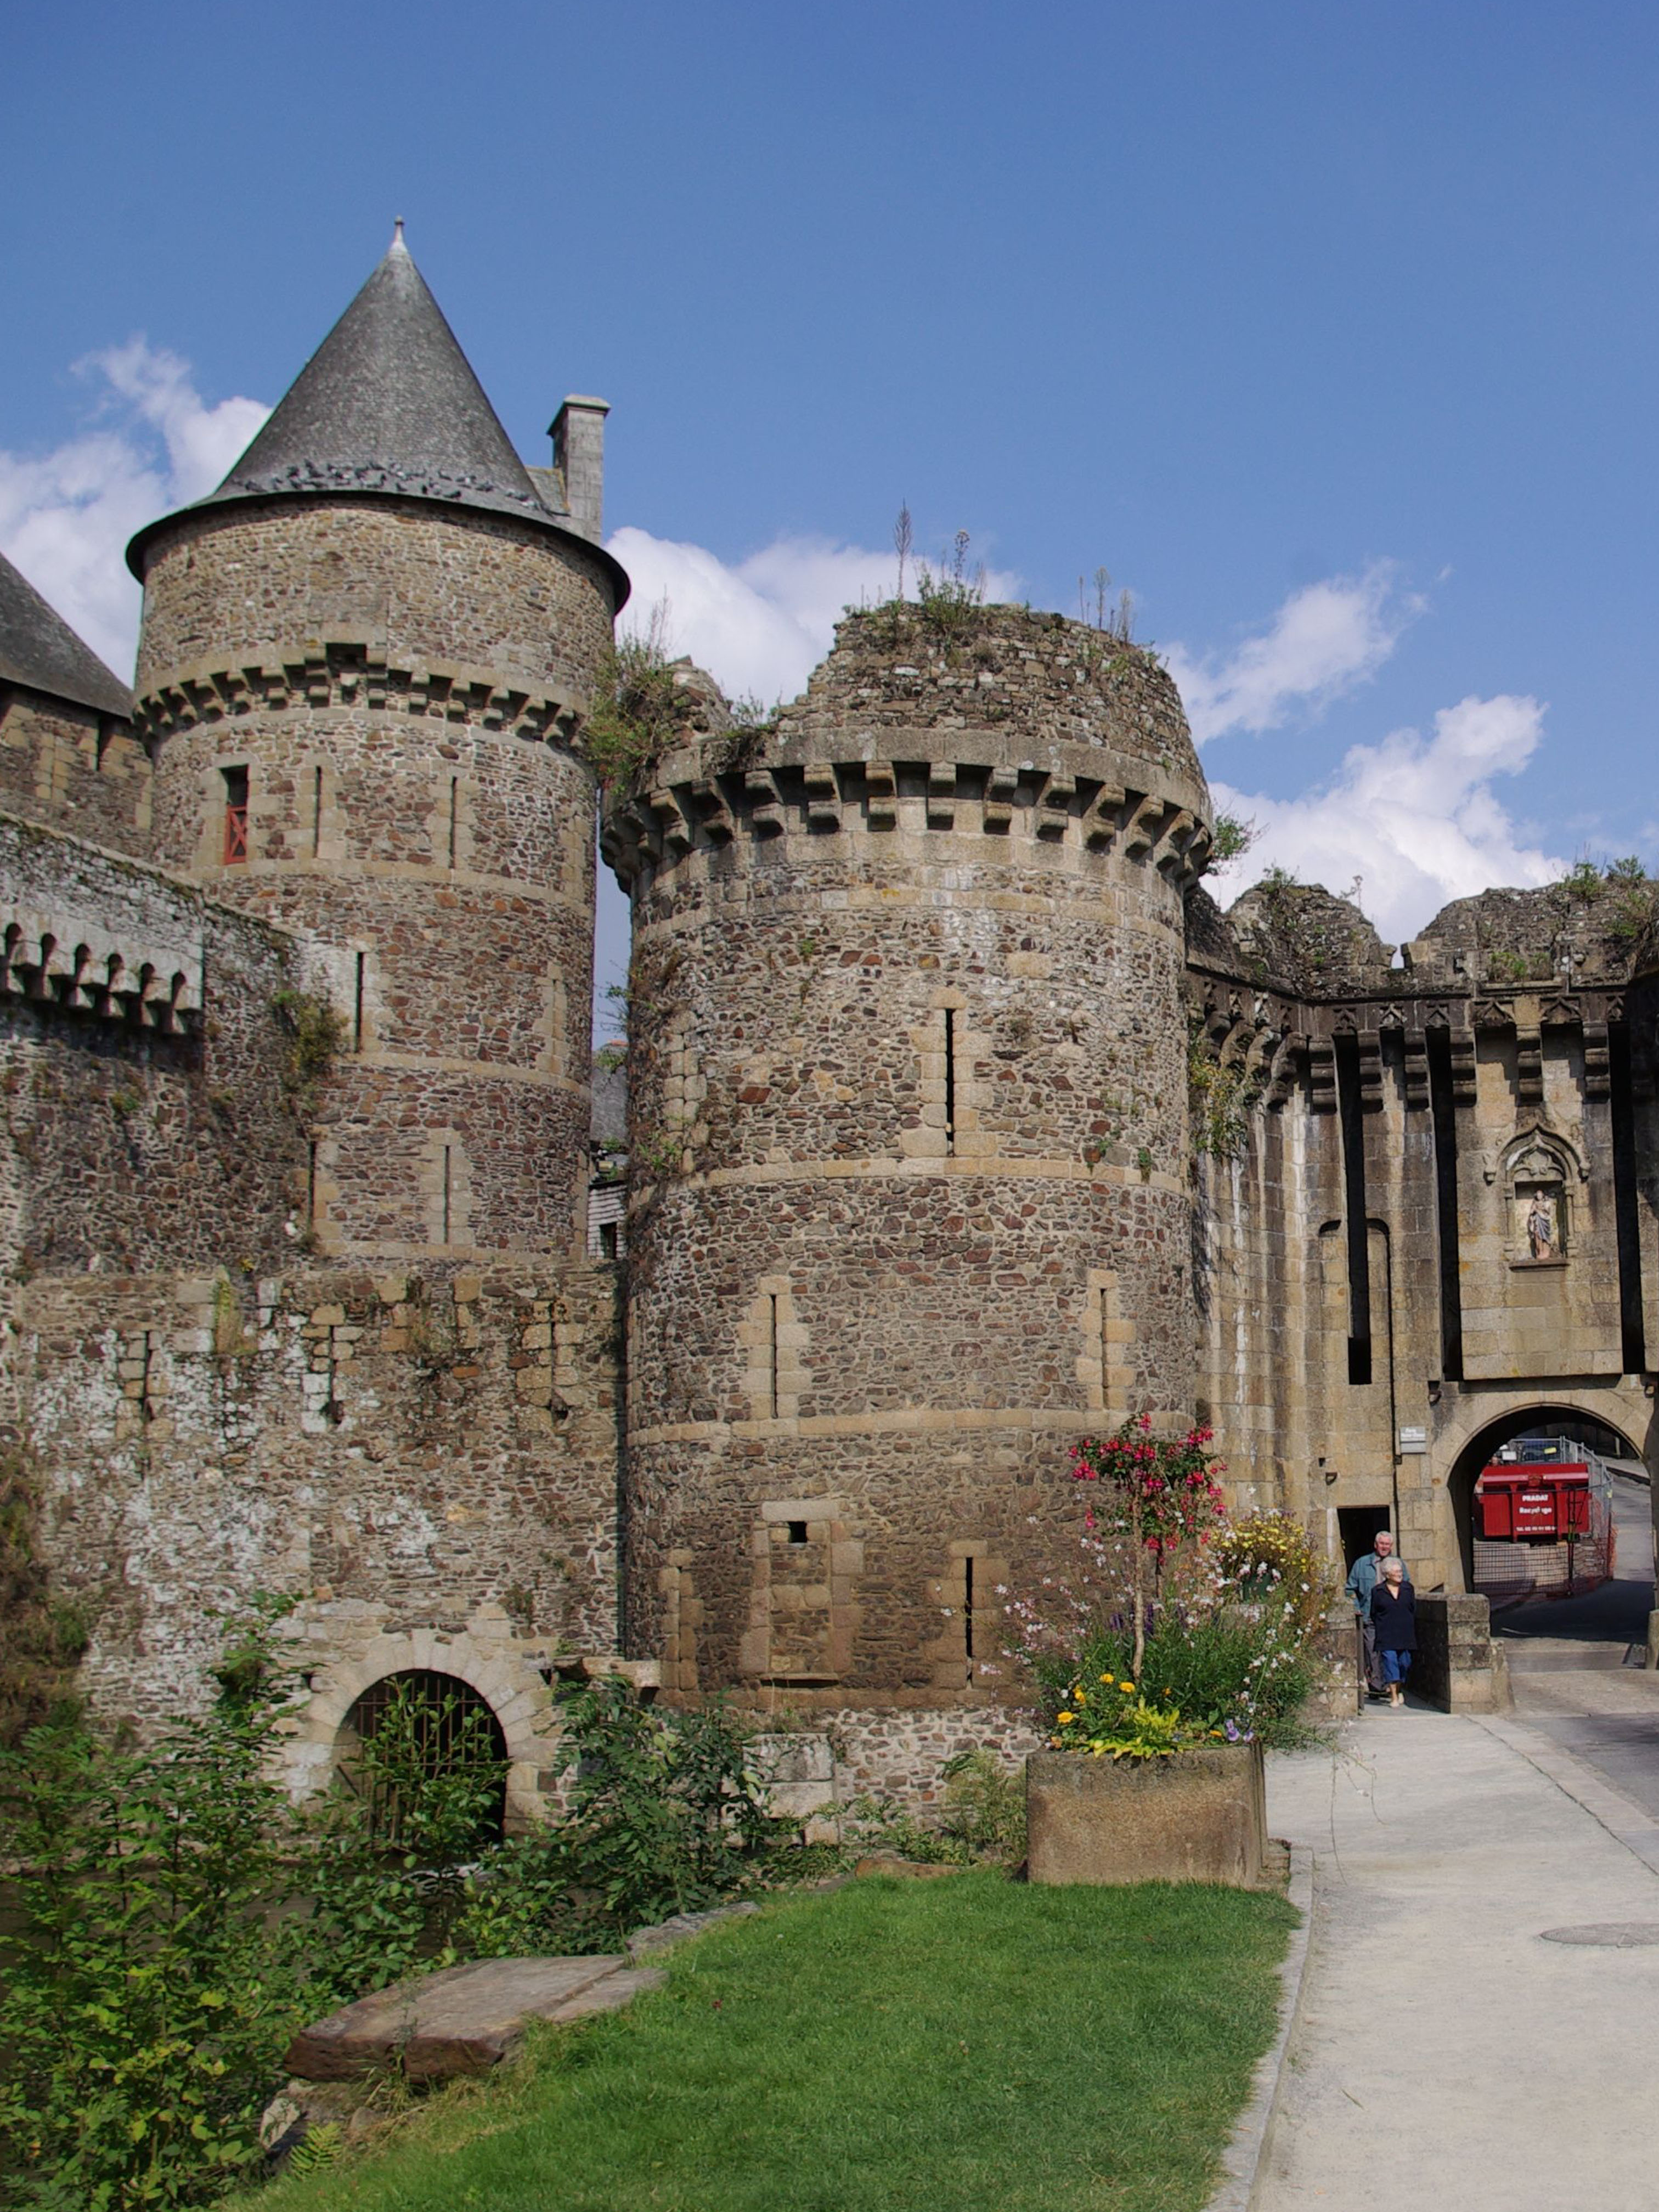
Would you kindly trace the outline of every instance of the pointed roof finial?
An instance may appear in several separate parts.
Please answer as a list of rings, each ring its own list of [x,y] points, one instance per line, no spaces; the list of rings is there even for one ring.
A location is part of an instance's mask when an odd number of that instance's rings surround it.
[[[407,251],[404,240],[404,219],[400,216],[394,219],[394,234],[390,250],[394,252],[400,251]]]

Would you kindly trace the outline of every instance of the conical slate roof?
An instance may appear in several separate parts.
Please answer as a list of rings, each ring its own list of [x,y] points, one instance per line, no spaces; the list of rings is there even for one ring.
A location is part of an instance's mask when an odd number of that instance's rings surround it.
[[[13,683],[112,715],[130,716],[132,704],[129,690],[7,558],[0,553],[0,681]]]
[[[571,518],[541,495],[515,451],[435,300],[404,244],[400,221],[391,247],[221,485],[187,513],[271,495],[379,494],[437,501],[514,515],[571,532]],[[143,549],[159,521],[139,532],[128,549],[129,565],[142,577]]]

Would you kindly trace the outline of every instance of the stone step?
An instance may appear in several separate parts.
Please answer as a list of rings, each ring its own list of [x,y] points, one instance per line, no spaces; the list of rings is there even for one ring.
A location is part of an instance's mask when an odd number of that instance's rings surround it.
[[[1628,1655],[1636,1650],[1639,1665],[1641,1649],[1621,1642],[1591,1643],[1558,1639],[1494,1637],[1494,1643],[1505,1652],[1511,1674],[1619,1670],[1631,1662]]]

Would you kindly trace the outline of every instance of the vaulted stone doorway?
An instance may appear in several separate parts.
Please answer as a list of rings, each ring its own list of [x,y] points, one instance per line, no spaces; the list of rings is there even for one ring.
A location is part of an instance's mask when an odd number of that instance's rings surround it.
[[[1509,1407],[1470,1436],[1455,1461],[1447,1483],[1465,1588],[1486,1593],[1492,1605],[1494,1628],[1510,1638],[1541,1638],[1554,1645],[1570,1638],[1605,1646],[1645,1647],[1654,1599],[1654,1528],[1650,1487],[1644,1453],[1626,1427],[1580,1406],[1544,1401]],[[1532,1440],[1571,1461],[1588,1454],[1608,1472],[1613,1573],[1601,1582],[1594,1546],[1582,1547],[1583,1590],[1574,1591],[1570,1574],[1564,1590],[1557,1551],[1571,1560],[1578,1547],[1534,1545],[1538,1593],[1529,1592],[1500,1559],[1511,1547],[1482,1541],[1475,1486],[1484,1471],[1511,1444]]]

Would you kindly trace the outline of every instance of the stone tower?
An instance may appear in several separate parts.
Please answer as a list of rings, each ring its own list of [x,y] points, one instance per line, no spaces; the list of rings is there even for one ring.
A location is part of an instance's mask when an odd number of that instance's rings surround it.
[[[568,402],[554,428],[556,452],[580,464],[569,472],[525,469],[401,240],[392,246],[217,491],[138,533],[128,556],[145,590],[136,717],[155,751],[155,854],[224,899],[323,945],[329,993],[346,1032],[313,1137],[302,1208],[316,1249],[331,1258],[412,1261],[568,1253],[579,1237],[588,1140],[593,781],[571,747],[627,579],[598,542],[601,402]]]
[[[635,902],[629,1063],[633,1120],[625,1589],[630,1649],[665,1655],[665,1687],[685,1693],[727,1685],[815,1707],[962,1706],[992,1696],[999,1583],[1012,1573],[1025,1589],[1077,1533],[1067,1447],[1133,1412],[1189,1416],[1194,1398],[1182,905],[1208,847],[1208,799],[1173,683],[1147,653],[1065,618],[1006,607],[969,610],[942,635],[914,607],[851,616],[805,696],[765,732],[689,735],[609,817],[604,847]]]

